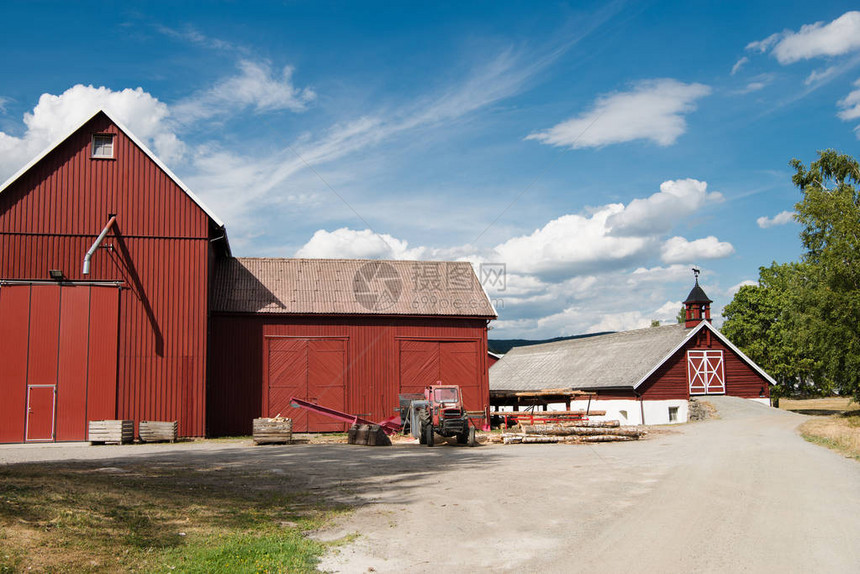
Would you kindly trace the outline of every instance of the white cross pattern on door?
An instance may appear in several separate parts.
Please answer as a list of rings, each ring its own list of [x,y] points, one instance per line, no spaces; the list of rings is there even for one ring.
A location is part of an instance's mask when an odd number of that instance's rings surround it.
[[[688,350],[687,355],[687,369],[689,385],[690,395],[703,394],[725,394],[725,380],[723,354],[723,350]]]

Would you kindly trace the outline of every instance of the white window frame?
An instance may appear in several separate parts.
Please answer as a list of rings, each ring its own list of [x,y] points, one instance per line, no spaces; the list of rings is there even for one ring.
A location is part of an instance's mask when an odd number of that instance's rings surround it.
[[[115,135],[107,133],[99,133],[97,134],[93,134],[92,139],[91,158],[96,159],[113,159],[115,156]],[[109,150],[109,154],[105,153],[96,153],[105,150]]]

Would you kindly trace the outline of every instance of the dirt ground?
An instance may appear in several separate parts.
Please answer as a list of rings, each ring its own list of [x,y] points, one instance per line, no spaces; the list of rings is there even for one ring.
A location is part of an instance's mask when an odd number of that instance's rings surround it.
[[[388,448],[355,447],[341,444],[252,447],[249,441],[124,446],[0,447],[0,464],[40,460],[103,460],[106,467],[173,460],[212,471],[241,467],[256,469],[262,477],[277,477],[273,484],[358,506],[356,511],[316,536],[333,540],[357,532],[355,541],[326,555],[321,570],[337,572],[429,572],[444,569],[456,572],[661,572],[665,571],[856,572],[860,557],[860,464],[798,438],[795,428],[808,417],[722,396],[714,400],[720,419],[671,427],[640,442],[585,445],[487,445],[476,448],[398,444]]]

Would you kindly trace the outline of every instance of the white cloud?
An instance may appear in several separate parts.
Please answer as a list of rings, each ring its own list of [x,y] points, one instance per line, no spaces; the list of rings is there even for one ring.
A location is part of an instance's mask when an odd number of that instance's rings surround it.
[[[733,66],[731,70],[731,76],[735,75],[747,62],[748,64],[749,58],[745,56],[739,59]]]
[[[757,286],[759,282],[752,280],[745,280],[731,286],[727,290],[727,295],[733,298],[735,294],[739,291],[741,287],[746,286]]]
[[[660,191],[644,199],[634,199],[624,209],[608,218],[607,223],[612,229],[612,234],[617,236],[636,235],[650,235],[669,231],[678,221],[695,213],[707,204],[723,201],[723,196],[718,192],[707,192],[707,183],[693,179],[667,180],[660,185]]]
[[[661,249],[661,260],[665,263],[676,263],[691,262],[702,259],[714,259],[727,257],[734,252],[734,248],[729,242],[720,242],[716,237],[712,236],[688,242],[684,237],[676,236],[665,241]]]
[[[293,68],[289,66],[283,68],[279,74],[273,72],[269,63],[240,60],[239,65],[239,74],[225,79],[208,89],[197,93],[174,106],[174,115],[179,121],[188,122],[234,113],[239,109],[251,108],[257,113],[277,110],[304,111],[309,103],[316,98],[315,92],[309,88],[296,88],[292,81]]]
[[[779,63],[784,65],[804,60],[825,56],[836,56],[860,50],[860,12],[850,11],[829,23],[819,22],[803,26],[796,32],[788,30],[770,36],[763,41],[749,43],[747,49],[765,52],[769,50]]]
[[[103,87],[84,86],[79,84],[70,88],[60,95],[42,94],[32,112],[25,113],[23,119],[26,129],[21,137],[12,136],[0,131],[0,179],[5,179],[41,152],[94,114],[99,109],[103,109],[125,125],[139,138],[151,146],[159,157],[169,163],[177,160],[184,154],[185,146],[174,133],[169,120],[170,113],[167,106],[141,88],[116,91]]]
[[[330,232],[323,230],[318,230],[306,244],[296,251],[295,257],[306,258],[348,258],[371,259],[394,259],[407,260],[420,259],[425,250],[421,247],[409,249],[407,241],[397,239],[387,234],[378,234],[368,229],[362,230],[354,230],[347,228],[341,228]]]
[[[844,98],[837,103],[842,109],[838,114],[839,118],[846,121],[854,120],[860,118],[860,78],[852,84],[858,89],[853,90]]]
[[[649,140],[661,146],[671,145],[687,130],[684,115],[693,111],[697,100],[711,93],[710,87],[698,83],[686,84],[673,79],[653,79],[636,83],[631,91],[611,93],[598,98],[591,110],[546,130],[533,133],[525,138],[551,145],[573,148],[595,147],[637,140]]]
[[[644,284],[663,283],[669,281],[679,281],[690,277],[691,273],[691,269],[688,265],[680,264],[674,264],[667,267],[656,267],[650,268],[640,267],[634,270],[627,278],[627,283],[632,287],[638,286]]]
[[[765,229],[776,226],[784,225],[794,221],[794,211],[783,211],[771,218],[765,216],[759,217],[756,221],[758,226],[763,229]]]
[[[842,73],[843,69],[839,66],[830,66],[822,70],[813,70],[804,81],[804,84],[808,86],[814,84],[825,82],[836,77],[837,76]]]

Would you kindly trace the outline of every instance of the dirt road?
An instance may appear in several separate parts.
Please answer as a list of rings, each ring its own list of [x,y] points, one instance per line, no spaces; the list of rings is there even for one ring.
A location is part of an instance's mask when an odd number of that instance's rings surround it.
[[[714,400],[722,419],[672,427],[669,431],[641,442],[592,445],[495,445],[471,448],[400,445],[388,448],[351,447],[346,445],[297,445],[266,447],[214,442],[124,446],[0,447],[0,464],[44,460],[99,460],[107,469],[144,462],[167,463],[213,473],[237,468],[253,470],[268,487],[306,492],[360,506],[355,513],[319,536],[330,539],[357,532],[361,536],[324,559],[323,570],[345,572],[551,572],[819,572],[858,572],[860,550],[860,464],[799,439],[794,429],[805,417],[732,398]]]

